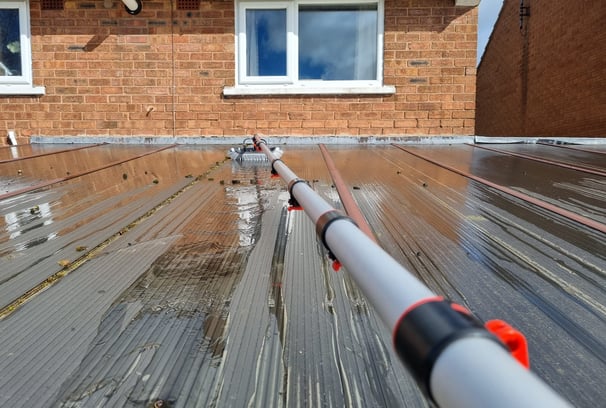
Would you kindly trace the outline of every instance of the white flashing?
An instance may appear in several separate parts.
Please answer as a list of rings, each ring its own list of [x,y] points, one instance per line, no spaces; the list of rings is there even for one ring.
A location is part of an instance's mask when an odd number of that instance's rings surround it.
[[[261,137],[269,140],[272,145],[312,145],[316,144],[339,145],[384,145],[393,143],[415,145],[476,144],[490,143],[494,144],[513,143],[526,143],[531,144],[540,142],[558,144],[606,145],[606,138],[544,137],[496,137],[453,135],[431,136],[422,135],[410,136],[400,136],[396,135],[386,136],[347,136],[343,135],[337,136],[276,136],[260,135]],[[180,137],[160,136],[30,136],[30,144],[90,144],[97,143],[120,144],[151,144],[155,145],[168,144],[197,145],[237,145],[252,135],[234,136],[197,136],[190,137],[184,136]]]
[[[545,136],[539,137],[532,137],[500,136],[475,136],[474,142],[480,144],[506,144],[510,143],[531,144],[535,144],[540,142],[544,143],[559,144],[574,144],[597,145],[606,145],[606,138],[594,137],[549,137]]]
[[[316,136],[312,137],[302,136],[274,136],[260,135],[261,137],[269,140],[272,145],[313,145],[317,144],[344,145],[383,145],[392,143],[407,144],[420,144],[429,145],[474,143],[474,136],[350,136]],[[253,136],[244,136],[206,137],[176,137],[124,136],[30,136],[30,143],[35,144],[91,144],[98,143],[121,144],[152,144],[156,145],[165,144],[200,145],[236,145],[241,144],[244,138]]]

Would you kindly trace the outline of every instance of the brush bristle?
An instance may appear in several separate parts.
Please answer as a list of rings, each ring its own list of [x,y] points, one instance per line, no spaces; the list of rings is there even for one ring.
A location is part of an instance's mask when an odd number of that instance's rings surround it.
[[[267,157],[263,154],[255,153],[244,153],[239,156],[239,160],[241,161],[245,161],[250,162],[248,161],[262,162],[266,162],[268,161]]]

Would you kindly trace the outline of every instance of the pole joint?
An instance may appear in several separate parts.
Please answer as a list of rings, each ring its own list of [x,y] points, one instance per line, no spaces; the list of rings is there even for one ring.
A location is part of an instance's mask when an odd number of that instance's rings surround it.
[[[394,328],[393,340],[395,349],[400,358],[406,365],[417,381],[421,389],[431,400],[435,402],[430,387],[430,378],[433,367],[442,352],[455,341],[470,337],[483,337],[491,340],[506,348],[498,339],[494,336],[464,307],[446,300],[441,297],[431,297],[413,305],[403,313]]]
[[[334,254],[328,245],[326,239],[326,233],[330,225],[334,222],[340,220],[345,220],[350,222],[357,227],[357,225],[354,220],[340,211],[336,210],[331,210],[324,213],[320,216],[316,222],[316,232],[324,246],[328,251],[328,255],[330,259],[334,261],[333,265],[334,269],[338,271],[341,265],[339,261]]]
[[[298,178],[296,178],[291,180],[288,184],[287,188],[290,197],[288,201],[289,205],[294,208],[299,209],[301,208],[301,206],[295,197],[293,193],[293,188],[297,183],[301,183],[301,182],[306,184],[309,185],[309,184],[306,180]]]

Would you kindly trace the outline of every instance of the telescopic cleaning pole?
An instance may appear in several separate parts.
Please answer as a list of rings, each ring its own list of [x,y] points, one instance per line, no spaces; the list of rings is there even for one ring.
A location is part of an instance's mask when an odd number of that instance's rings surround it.
[[[281,160],[274,157],[265,141],[255,136],[254,142],[266,155],[272,166],[272,171],[280,176],[287,185],[292,200],[302,208],[315,225],[317,233],[331,255],[345,267],[392,334],[394,349],[426,395],[440,407],[482,408],[541,407],[571,407],[566,401],[512,356],[506,345],[489,331],[463,307],[449,302],[435,294],[360,230],[351,219],[328,204],[303,180],[297,177]]]

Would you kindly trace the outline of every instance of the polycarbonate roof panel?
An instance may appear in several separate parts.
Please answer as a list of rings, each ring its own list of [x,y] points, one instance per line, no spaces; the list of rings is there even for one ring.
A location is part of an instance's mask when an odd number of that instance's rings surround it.
[[[392,349],[390,334],[345,269],[335,272],[311,222],[303,211],[289,211],[286,188],[280,179],[271,178],[269,165],[240,165],[225,159],[225,146],[130,146],[102,145],[76,149],[52,146],[19,147],[20,156],[0,162],[0,308],[0,401],[7,406],[50,407],[148,407],[161,399],[168,407],[279,406],[430,406]],[[329,146],[329,152],[381,246],[435,292],[465,306],[482,320],[501,318],[524,332],[529,342],[532,370],[577,407],[595,407],[606,399],[602,383],[606,375],[606,259],[604,233],[455,172],[455,168],[603,224],[606,213],[606,177],[507,154],[513,151],[563,161],[555,146],[499,147],[504,152],[486,151],[471,145],[406,147]],[[317,146],[284,146],[283,162],[336,208],[341,202]],[[575,151],[566,162],[606,172],[599,146],[587,152]]]

